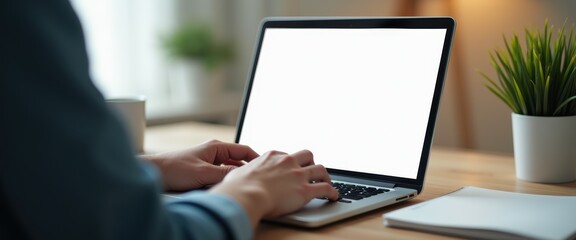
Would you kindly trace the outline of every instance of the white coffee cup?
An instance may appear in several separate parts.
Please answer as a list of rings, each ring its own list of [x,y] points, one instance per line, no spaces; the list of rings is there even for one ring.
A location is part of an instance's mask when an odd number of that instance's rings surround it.
[[[106,99],[106,103],[110,106],[110,108],[118,114],[124,125],[128,130],[135,149],[139,154],[144,153],[144,137],[146,125],[146,119],[145,108],[146,98],[143,96],[137,96],[133,97],[113,98]]]

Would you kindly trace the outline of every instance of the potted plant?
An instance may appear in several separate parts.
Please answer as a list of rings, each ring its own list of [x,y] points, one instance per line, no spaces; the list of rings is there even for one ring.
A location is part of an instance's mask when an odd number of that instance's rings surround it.
[[[524,47],[516,34],[510,39],[504,38],[505,49],[497,49],[490,55],[492,64],[497,76],[497,81],[482,72],[481,74],[487,81],[486,87],[506,104],[512,111],[513,140],[516,171],[516,176],[520,179],[536,182],[549,183],[569,182],[576,179],[576,41],[573,26],[568,30],[565,23],[557,32],[546,20],[543,31],[525,28]]]
[[[197,23],[187,23],[178,28],[173,32],[162,39],[163,46],[171,60],[170,83],[170,95],[175,101],[189,105],[197,109],[203,108],[205,104],[213,102],[211,98],[215,97],[221,91],[224,74],[222,68],[225,64],[231,61],[233,55],[231,45],[227,43],[217,41],[211,28],[207,24]]]

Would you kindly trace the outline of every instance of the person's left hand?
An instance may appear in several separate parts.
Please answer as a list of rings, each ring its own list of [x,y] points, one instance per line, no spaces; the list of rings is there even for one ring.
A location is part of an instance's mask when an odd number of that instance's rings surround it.
[[[257,153],[248,146],[212,140],[194,147],[182,150],[151,155],[146,155],[140,156],[142,159],[147,160],[157,166],[161,173],[165,190],[174,191],[183,191],[215,184],[220,182],[229,172],[238,166],[244,165],[242,161],[249,161],[259,156]]]

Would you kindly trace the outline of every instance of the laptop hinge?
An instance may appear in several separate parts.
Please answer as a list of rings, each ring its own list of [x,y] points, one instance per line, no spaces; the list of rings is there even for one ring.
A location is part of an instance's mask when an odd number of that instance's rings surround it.
[[[331,174],[331,176],[332,180],[348,182],[351,182],[361,184],[377,186],[388,188],[393,188],[397,186],[397,184],[396,183],[380,181],[371,180],[365,179],[355,178],[338,175]]]

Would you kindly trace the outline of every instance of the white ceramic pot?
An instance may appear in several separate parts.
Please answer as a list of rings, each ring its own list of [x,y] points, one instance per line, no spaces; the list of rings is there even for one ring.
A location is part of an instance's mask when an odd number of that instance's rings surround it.
[[[516,173],[517,178],[528,181],[543,183],[557,183],[568,182],[576,180],[576,116],[552,117],[530,116],[512,113],[513,138]]]

